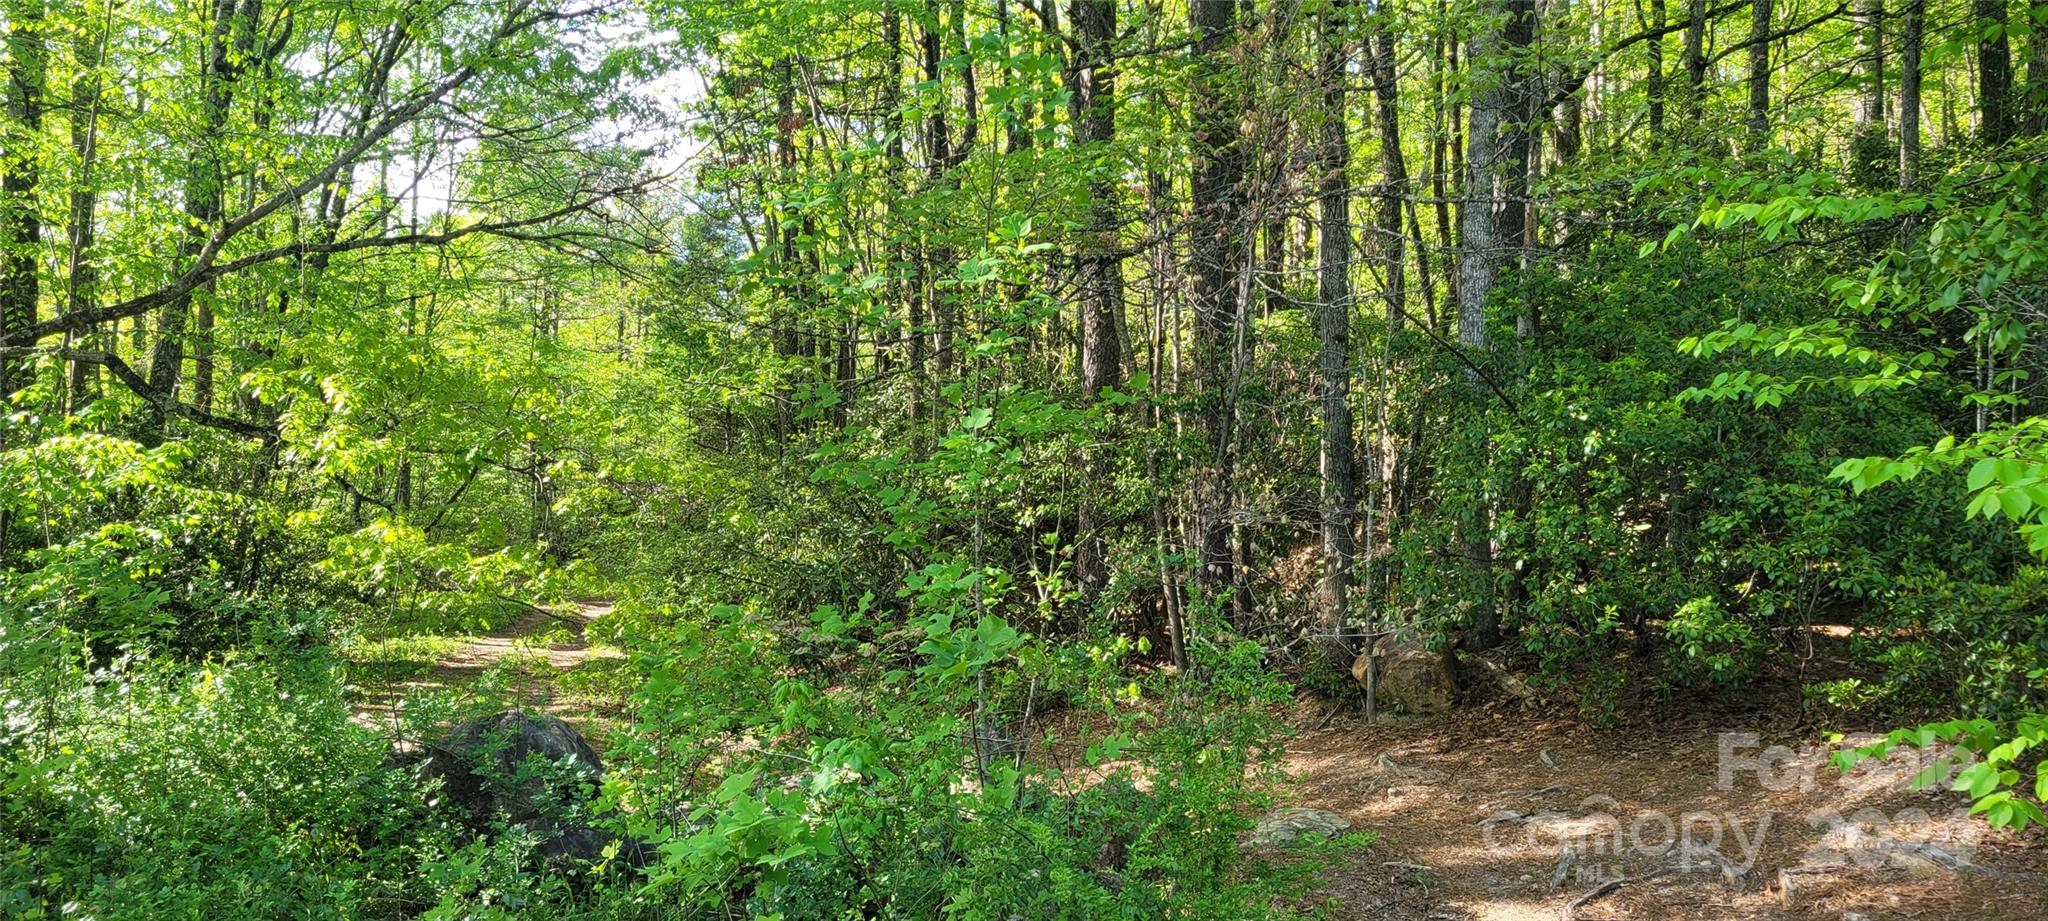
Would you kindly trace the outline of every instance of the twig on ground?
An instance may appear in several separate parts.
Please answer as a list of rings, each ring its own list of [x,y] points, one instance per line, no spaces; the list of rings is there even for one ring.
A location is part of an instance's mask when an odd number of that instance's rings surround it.
[[[1663,876],[1671,872],[1667,867],[1632,877],[1626,877],[1608,881],[1565,905],[1559,912],[1560,921],[1574,921],[1579,910],[1587,905],[1611,895],[1626,885],[1645,881]]]

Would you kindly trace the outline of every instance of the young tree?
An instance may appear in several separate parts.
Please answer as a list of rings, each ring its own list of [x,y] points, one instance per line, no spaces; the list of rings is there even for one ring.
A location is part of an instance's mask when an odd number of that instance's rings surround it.
[[[1899,103],[1898,185],[1903,191],[1915,188],[1920,163],[1922,98],[1922,57],[1924,41],[1925,0],[1907,0],[1902,23],[1901,66]]]

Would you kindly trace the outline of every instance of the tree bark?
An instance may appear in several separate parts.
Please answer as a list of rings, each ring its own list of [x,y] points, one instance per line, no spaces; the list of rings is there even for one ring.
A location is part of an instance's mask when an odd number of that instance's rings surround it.
[[[1705,35],[1707,24],[1707,0],[1688,0],[1688,25],[1683,34],[1683,55],[1687,76],[1687,83],[1684,104],[1689,127],[1697,129],[1703,119],[1708,63],[1705,53]]]
[[[1239,129],[1242,97],[1232,62],[1241,27],[1240,0],[1193,0],[1189,19],[1195,34],[1191,150],[1194,160],[1191,187],[1190,249],[1191,299],[1195,314],[1195,368],[1201,385],[1198,400],[1199,426],[1206,450],[1195,506],[1199,585],[1212,603],[1230,597],[1236,583],[1230,538],[1235,459],[1234,405],[1238,374],[1236,340],[1242,329],[1246,264],[1245,160]]]
[[[218,4],[205,62],[200,75],[202,144],[220,142],[233,98],[234,83],[249,49],[260,14],[260,0],[215,0]],[[193,151],[184,191],[184,210],[188,220],[187,232],[178,245],[181,258],[189,262],[197,257],[222,217],[225,178],[222,149],[204,149]],[[156,344],[150,362],[148,382],[152,389],[175,398],[185,356],[186,330],[195,301],[190,291],[168,302],[159,315]]]
[[[1343,0],[1333,0],[1321,23],[1319,76],[1322,88],[1319,158],[1318,286],[1320,351],[1319,374],[1322,430],[1320,483],[1323,572],[1320,587],[1324,612],[1324,658],[1336,674],[1342,675],[1349,664],[1350,645],[1345,638],[1355,545],[1352,520],[1356,502],[1356,486],[1353,472],[1355,449],[1350,400],[1351,377],[1350,324],[1353,297],[1350,280],[1349,154],[1346,95],[1347,64],[1345,22],[1348,4]]]
[[[2009,19],[2005,0],[1973,0],[1973,10],[1978,28],[1989,34],[1978,40],[1978,70],[1979,138],[1987,146],[1998,146],[2012,139],[2015,127],[2012,106],[2013,77],[2010,44],[2005,32]]]
[[[1651,21],[1648,26],[1653,30],[1658,30],[1659,34],[1645,42],[1647,62],[1646,91],[1647,95],[1647,118],[1649,141],[1654,146],[1662,141],[1664,131],[1665,113],[1664,37],[1661,31],[1668,22],[1666,0],[1650,0]]]
[[[1903,25],[1900,84],[1898,182],[1901,190],[1911,190],[1916,184],[1920,158],[1922,107],[1922,83],[1921,62],[1924,40],[1925,0],[1907,0]]]
[[[2027,9],[2031,24],[2028,45],[2027,92],[2020,130],[2026,135],[2035,136],[2048,133],[2048,2],[2032,2]]]
[[[1861,95],[1855,111],[1855,120],[1858,135],[1882,133],[1886,126],[1886,112],[1884,32],[1885,9],[1884,0],[1858,0],[1858,18],[1862,27],[1858,34],[1859,47],[1858,63],[1861,74]]]
[[[95,169],[97,160],[101,81],[102,43],[109,37],[103,32],[83,36],[78,40],[77,60],[78,70],[71,83],[70,139],[76,172],[69,196],[69,247],[67,257],[66,312],[79,312],[93,309],[97,294],[97,268],[93,262],[97,200]],[[66,391],[70,410],[75,411],[89,402],[98,386],[99,365],[75,360],[69,363]],[[95,341],[100,338],[97,326],[67,333],[67,341]],[[96,349],[112,352],[111,342],[96,342]]]
[[[1115,0],[1071,0],[1068,13],[1075,40],[1074,56],[1068,71],[1070,116],[1074,141],[1089,171],[1087,225],[1078,236],[1077,273],[1080,321],[1080,381],[1086,402],[1094,402],[1102,390],[1122,383],[1123,351],[1117,316],[1123,297],[1122,261],[1113,159],[1108,148],[1115,138],[1115,70],[1109,62],[1116,29]],[[1108,579],[1104,555],[1099,506],[1091,489],[1109,480],[1110,471],[1099,456],[1086,461],[1095,481],[1077,509],[1076,581],[1091,598]]]
[[[1466,369],[1465,380],[1477,403],[1486,399],[1490,389],[1478,368],[1492,347],[1486,326],[1486,305],[1511,247],[1519,247],[1527,152],[1526,130],[1511,123],[1528,119],[1521,113],[1528,104],[1527,72],[1517,64],[1524,46],[1533,34],[1533,4],[1526,0],[1506,0],[1502,31],[1475,37],[1468,57],[1477,86],[1468,118],[1465,189],[1461,204],[1458,279],[1458,342],[1473,363]],[[1492,586],[1491,499],[1485,499],[1474,508],[1465,528],[1466,551],[1476,576],[1475,604],[1465,645],[1479,650],[1497,645],[1500,635],[1498,608]]]
[[[1770,60],[1769,51],[1774,7],[1773,0],[1752,0],[1751,45],[1748,51],[1748,112],[1747,125],[1752,149],[1760,149],[1769,145],[1770,139],[1769,101],[1770,93]]]
[[[0,333],[12,333],[34,326],[38,321],[40,290],[38,263],[42,226],[36,198],[41,175],[40,154],[43,90],[47,72],[44,11],[41,0],[11,0],[6,4],[7,20],[6,46],[9,60],[5,98],[4,157],[0,162],[0,248],[0,309]],[[33,382],[33,363],[28,356],[0,359],[0,405]]]

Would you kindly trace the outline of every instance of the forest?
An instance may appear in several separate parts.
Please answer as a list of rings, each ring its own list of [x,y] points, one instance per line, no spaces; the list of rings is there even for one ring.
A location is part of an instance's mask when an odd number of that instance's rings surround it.
[[[87,919],[1815,919],[2048,917],[2048,350],[2032,328],[2048,321],[2048,1],[1959,0],[0,0],[0,916]]]

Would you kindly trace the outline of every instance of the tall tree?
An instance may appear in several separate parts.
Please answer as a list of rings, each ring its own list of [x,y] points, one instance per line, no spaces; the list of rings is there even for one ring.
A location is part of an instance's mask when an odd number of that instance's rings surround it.
[[[1521,116],[1529,96],[1518,78],[1525,72],[1516,59],[1534,6],[1526,0],[1507,0],[1495,3],[1499,28],[1482,30],[1470,41],[1468,79],[1475,84],[1467,122],[1465,169],[1460,206],[1457,284],[1458,342],[1467,354],[1466,382],[1476,401],[1487,399],[1485,373],[1480,366],[1481,356],[1492,349],[1486,325],[1486,306],[1509,251],[1521,242],[1507,237],[1506,229],[1521,230],[1521,221],[1505,219],[1507,212],[1525,207],[1520,195],[1510,195],[1525,174],[1526,161],[1515,159],[1519,129],[1512,123]],[[1488,648],[1499,643],[1499,618],[1492,586],[1493,559],[1490,499],[1477,504],[1464,524],[1466,553],[1475,572],[1475,608],[1465,642],[1469,648]]]
[[[1073,58],[1068,69],[1069,102],[1074,141],[1088,166],[1086,227],[1079,233],[1077,263],[1080,318],[1080,381],[1086,400],[1094,401],[1101,391],[1122,381],[1123,343],[1117,320],[1123,298],[1123,272],[1113,156],[1109,148],[1115,137],[1115,71],[1111,60],[1116,29],[1116,0],[1071,0],[1069,18],[1074,36]],[[1098,590],[1106,575],[1098,504],[1090,496],[1078,508],[1077,578],[1085,591]],[[1089,465],[1106,474],[1096,458]]]
[[[1857,34],[1859,49],[1857,60],[1860,72],[1861,93],[1855,106],[1855,124],[1859,135],[1882,134],[1886,126],[1886,98],[1884,28],[1886,16],[1884,0],[1858,0],[1857,12],[1860,28]]]
[[[1769,144],[1770,128],[1769,98],[1770,94],[1770,49],[1774,5],[1772,0],[1752,0],[1752,15],[1748,54],[1748,105],[1746,125],[1752,146],[1761,147]]]
[[[2001,145],[2012,138],[2016,125],[2013,108],[2013,73],[2008,28],[2008,12],[2005,0],[1973,0],[1972,8],[1977,28],[1979,139],[1988,146]]]
[[[1682,54],[1687,76],[1686,92],[1684,96],[1685,112],[1689,126],[1696,128],[1701,124],[1709,67],[1705,47],[1708,19],[1706,0],[1688,0],[1688,13],[1687,26],[1683,33]]]
[[[1348,73],[1347,2],[1333,0],[1321,15],[1318,77],[1321,87],[1318,200],[1319,384],[1322,422],[1320,499],[1324,573],[1321,582],[1328,661],[1341,674],[1350,648],[1345,639],[1352,564],[1355,549],[1352,516],[1357,503],[1354,464],[1355,445],[1350,405],[1351,383],[1350,328],[1353,298],[1350,276],[1351,233],[1349,211]]]
[[[2030,24],[2028,47],[2027,88],[2021,131],[2030,136],[2048,133],[2048,2],[2034,1],[2027,6],[2027,14]]]
[[[1650,0],[1650,20],[1647,25],[1652,34],[1645,44],[1647,73],[1646,82],[1648,135],[1652,145],[1661,143],[1664,135],[1665,106],[1664,33],[1668,18],[1666,0]]]
[[[102,88],[101,65],[110,28],[87,29],[76,41],[76,70],[72,77],[69,108],[69,131],[75,175],[71,178],[65,309],[69,312],[90,311],[97,302],[98,272],[93,253],[97,215],[97,168]],[[97,378],[98,365],[74,359],[70,361],[66,392],[74,408],[86,401]],[[93,327],[66,333],[67,342],[97,340]]]
[[[1922,56],[1924,41],[1925,0],[1906,0],[1902,28],[1899,114],[1898,181],[1901,189],[1910,190],[1915,187],[1920,160],[1922,108]]]
[[[1195,368],[1200,382],[1199,425],[1205,452],[1196,503],[1198,582],[1211,600],[1223,599],[1236,585],[1235,565],[1230,544],[1232,495],[1235,477],[1235,394],[1239,379],[1248,263],[1246,218],[1245,159],[1240,124],[1244,94],[1233,56],[1250,3],[1237,0],[1196,0],[1190,4],[1190,24],[1195,34],[1191,130],[1192,171],[1190,232],[1191,300],[1195,315]]]
[[[217,229],[223,213],[228,148],[224,134],[237,78],[249,56],[261,9],[260,0],[214,0],[212,27],[203,49],[199,81],[199,148],[190,155],[183,197],[187,226],[179,244],[179,257],[189,263],[197,258]],[[172,299],[159,314],[156,343],[150,362],[148,384],[156,392],[175,395],[182,374],[187,332],[193,310],[193,291],[188,291]],[[210,398],[210,373],[202,373],[200,382]],[[212,285],[199,286],[211,297]],[[202,413],[210,408],[194,399]],[[210,364],[202,364],[202,372],[210,372]]]
[[[42,223],[36,200],[41,177],[41,129],[47,67],[43,0],[8,0],[6,43],[8,55],[5,108],[7,121],[0,142],[0,248],[0,330],[10,334],[33,327],[37,323],[40,294],[38,270]],[[18,356],[0,359],[0,402],[4,402],[32,382],[33,367],[29,358]]]

